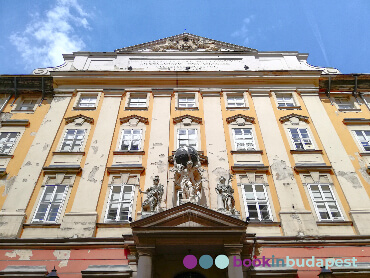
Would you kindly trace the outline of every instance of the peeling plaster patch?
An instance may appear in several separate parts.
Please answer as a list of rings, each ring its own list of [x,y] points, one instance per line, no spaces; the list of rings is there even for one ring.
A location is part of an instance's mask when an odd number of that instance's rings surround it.
[[[38,133],[36,132],[32,132],[31,131],[30,136],[34,136]]]
[[[96,139],[93,143],[93,144],[97,144],[98,142]]]
[[[92,150],[93,148],[93,153],[96,154],[98,150],[98,147],[96,146],[91,146]]]
[[[349,155],[349,159],[353,161],[356,159],[352,156],[350,155]]]
[[[2,113],[0,115],[0,119],[1,121],[5,121],[11,119],[11,118],[13,115],[14,114],[7,112]]]
[[[9,192],[15,181],[15,177],[16,179],[15,175],[14,177],[12,177],[9,179],[5,181],[5,189],[2,195],[3,196],[7,195]]]
[[[277,180],[292,180],[294,179],[293,174],[290,167],[288,166],[287,166],[286,162],[282,160],[274,159],[274,161],[272,165],[271,164],[271,169],[273,170]]]
[[[361,188],[362,186],[360,182],[356,176],[356,173],[354,172],[349,172],[339,171],[338,174],[338,176],[340,176],[344,178],[350,183],[351,183],[353,188]]]
[[[22,182],[27,182],[27,179],[23,179]]]
[[[54,102],[58,102],[63,100],[67,98],[68,97],[54,97],[53,100]]]
[[[19,256],[18,260],[30,260],[30,256],[31,258],[33,255],[32,250],[12,250],[14,251],[5,253],[5,256],[12,258],[14,258],[18,255]]]
[[[55,250],[53,253],[57,260],[61,260],[58,266],[61,268],[67,266],[71,251],[69,250]]]
[[[49,146],[49,144],[45,143],[43,147],[43,151],[47,150]]]
[[[99,169],[99,167],[95,166],[94,166],[92,170],[90,172],[88,176],[88,181],[96,183],[98,181],[94,179],[94,177],[96,173]]]
[[[24,165],[27,166],[31,166],[33,164],[29,161]]]

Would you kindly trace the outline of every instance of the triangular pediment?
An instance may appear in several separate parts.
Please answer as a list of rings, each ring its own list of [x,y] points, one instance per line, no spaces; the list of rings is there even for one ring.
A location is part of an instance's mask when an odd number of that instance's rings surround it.
[[[132,46],[126,47],[120,49],[116,49],[115,52],[119,53],[134,52],[231,52],[257,52],[257,50],[250,48],[238,45],[228,43],[207,38],[195,35],[188,33],[183,33],[181,34],[149,42]]]
[[[247,223],[237,218],[229,216],[196,204],[190,203],[187,203],[170,209],[131,223],[131,228],[162,228],[169,227],[176,228],[174,227],[183,228],[187,227],[192,228],[221,228],[246,227]]]

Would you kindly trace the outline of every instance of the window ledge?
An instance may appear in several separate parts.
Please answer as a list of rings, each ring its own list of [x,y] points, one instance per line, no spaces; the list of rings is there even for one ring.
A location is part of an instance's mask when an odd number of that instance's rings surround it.
[[[113,155],[145,155],[145,151],[113,151]]]
[[[264,164],[236,164],[233,166],[231,166],[232,171],[237,172],[254,171],[259,171],[266,172],[269,170],[269,166],[265,166]]]
[[[18,113],[33,113],[36,111],[34,110],[20,110],[15,109],[11,110],[11,112]]]
[[[301,106],[278,106],[277,108],[281,110],[302,110]]]
[[[85,155],[85,152],[68,152],[60,151],[56,151],[52,153],[54,154],[52,155]]]
[[[328,221],[324,220],[326,221],[316,221],[318,227],[319,226],[353,226],[353,222],[351,221],[338,220]]]
[[[122,228],[122,227],[126,228],[130,228],[130,223],[128,222],[122,222],[118,221],[116,222],[112,222],[98,223],[96,224],[97,228]]]
[[[176,107],[176,110],[199,110],[199,108],[197,107]]]
[[[343,112],[361,112],[361,109],[356,108],[352,108],[348,109],[338,108],[338,111]]]
[[[309,149],[311,150],[303,150],[305,149],[301,150],[297,149],[298,150],[290,150],[290,153],[293,154],[297,154],[312,153],[322,154],[324,152],[321,150],[317,150],[311,149],[313,150]]]
[[[110,173],[115,173],[128,172],[137,173],[141,173],[146,169],[140,164],[116,164],[118,165],[113,165],[109,167],[107,167],[107,171]]]
[[[51,166],[43,167],[44,172],[49,173],[67,173],[65,172],[72,173],[78,173],[82,171],[82,168],[79,166],[81,165],[49,165]]]
[[[326,163],[314,163],[310,164],[296,164],[293,169],[300,173],[301,172],[319,171],[320,172],[330,172],[332,169],[333,168],[329,165],[324,164]]]
[[[32,228],[58,228],[62,225],[59,223],[31,223],[27,224],[23,224],[24,229],[25,228],[29,228],[27,227]]]
[[[4,154],[0,153],[0,158],[13,158],[14,156],[15,155],[8,154]]]
[[[281,222],[267,221],[250,220],[248,223],[248,226],[252,225],[253,226],[274,226],[279,227],[281,226]]]
[[[29,124],[29,120],[2,120],[4,121],[0,121],[2,127],[3,126],[28,126]]]
[[[241,107],[233,107],[227,106],[226,109],[229,110],[247,110],[250,108],[245,106]]]
[[[146,110],[147,112],[148,108],[149,107],[126,107],[125,110]]]
[[[361,156],[370,156],[370,152],[362,152],[358,154]]]
[[[360,118],[344,118],[343,121],[344,124],[349,125],[366,125],[370,124],[370,119]]]
[[[234,154],[257,154],[255,153],[263,154],[263,150],[233,150],[229,153]]]
[[[74,109],[72,110],[96,110],[97,107],[96,106],[92,107],[81,107],[77,106],[72,108]]]

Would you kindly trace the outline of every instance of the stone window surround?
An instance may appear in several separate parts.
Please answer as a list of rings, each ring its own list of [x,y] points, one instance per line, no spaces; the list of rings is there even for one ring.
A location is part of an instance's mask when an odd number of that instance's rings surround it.
[[[134,191],[133,198],[132,209],[131,213],[132,221],[135,221],[137,212],[136,208],[137,204],[137,201],[140,196],[139,190],[140,182],[140,174],[130,172],[129,170],[125,171],[122,171],[118,173],[111,173],[109,179],[105,196],[103,208],[99,218],[100,218],[98,223],[110,224],[114,224],[113,225],[117,224],[117,228],[119,228],[119,224],[127,223],[129,222],[120,222],[122,221],[116,222],[110,221],[106,222],[106,217],[107,213],[111,187],[114,178],[120,177],[123,185],[123,183],[130,184],[134,186]]]
[[[312,144],[313,148],[309,150],[318,150],[318,148],[313,135],[311,131],[310,126],[307,122],[298,119],[298,121],[294,120],[291,119],[296,117],[292,117],[289,121],[284,122],[283,125],[289,144],[291,150],[297,150],[294,144],[293,143],[291,135],[289,129],[292,128],[306,128]]]
[[[74,103],[73,110],[95,110],[98,106],[100,99],[102,95],[102,91],[100,90],[97,91],[93,90],[77,90],[77,94],[76,99]],[[80,98],[86,96],[96,96],[96,102],[94,107],[79,107]]]
[[[61,151],[61,149],[66,133],[68,129],[81,129],[85,130],[85,132],[83,142],[81,146],[81,148],[78,153],[83,152],[86,146],[87,140],[89,136],[89,134],[91,130],[91,126],[92,124],[85,120],[83,120],[82,124],[78,123],[82,121],[82,120],[79,121],[78,119],[84,118],[77,117],[71,122],[65,125],[62,132],[61,137],[59,140],[56,153],[57,152],[63,152],[65,151]],[[73,152],[68,152],[71,153],[75,153]]]
[[[365,151],[362,145],[358,139],[355,133],[356,130],[366,131],[370,131],[370,126],[367,124],[362,125],[358,124],[354,125],[347,125],[347,127],[353,139],[357,146],[360,153],[370,153],[369,151]]]
[[[148,110],[149,105],[150,95],[151,91],[145,90],[138,90],[140,91],[132,90],[127,90],[126,92],[125,90],[126,96],[125,103],[124,108],[125,106],[125,110]],[[131,107],[129,106],[131,97],[139,96],[143,96],[146,95],[146,107]]]
[[[352,94],[353,93],[345,92],[331,92],[330,95],[330,99],[331,101],[339,112],[361,112],[361,108],[356,99]],[[348,109],[340,109],[336,101],[336,98],[345,98],[348,97],[354,108]]]
[[[129,151],[132,152],[139,152],[144,150],[145,137],[146,131],[146,123],[145,123],[141,120],[134,118],[135,115],[131,115],[134,116],[129,120],[126,122],[121,124],[120,126],[118,139],[117,141],[115,150],[118,152],[129,152],[120,150],[121,143],[123,138],[123,130],[126,129],[139,129],[142,131],[141,134],[141,140],[140,149],[136,151]]]
[[[188,89],[186,90],[179,89],[175,90],[175,106],[176,110],[199,110],[199,89],[193,89],[195,90]],[[179,95],[194,95],[195,102],[195,106],[193,107],[179,107]]]
[[[237,151],[235,148],[235,143],[233,129],[251,129],[252,133],[252,135],[255,147],[255,150],[260,150],[257,138],[256,133],[255,125],[251,122],[247,121],[244,121],[244,124],[237,123],[236,119],[235,121],[229,123],[228,125],[229,129],[229,133],[231,137],[231,141],[232,151]]]
[[[14,113],[34,113],[38,105],[41,101],[42,98],[40,96],[30,95],[22,95],[16,100],[14,104],[15,106],[12,110],[11,112]],[[35,100],[35,103],[33,109],[27,110],[21,110],[19,109],[24,101],[30,99]]]
[[[183,118],[181,122],[175,123],[174,124],[174,148],[177,149],[178,147],[178,130],[181,129],[196,129],[197,135],[197,151],[201,151],[201,146],[202,148],[201,141],[201,131],[200,124],[192,120],[188,122],[186,120],[190,118]]]
[[[54,174],[46,174],[43,179],[43,182],[38,192],[33,194],[37,194],[37,198],[32,209],[30,216],[26,222],[27,224],[36,225],[34,226],[41,225],[53,225],[61,223],[68,203],[75,180],[76,176],[75,174],[59,173]],[[60,214],[56,223],[43,223],[33,222],[34,217],[36,213],[44,191],[45,186],[50,184],[55,185],[65,185],[68,187],[65,200],[64,200]],[[56,182],[48,182],[51,180],[56,180]],[[66,183],[64,180],[68,178]]]
[[[300,110],[301,108],[301,106],[299,104],[298,95],[296,91],[297,90],[288,89],[276,90],[276,89],[271,92],[271,94],[272,96],[277,108],[281,110],[292,110],[296,109]],[[278,106],[277,95],[279,94],[291,94],[294,102],[295,106],[291,107],[282,106]]]
[[[346,214],[339,197],[335,186],[333,182],[330,174],[326,173],[318,172],[312,172],[314,171],[307,173],[301,173],[300,176],[306,195],[315,219],[318,223],[327,222],[341,222],[348,221],[348,219],[347,214]],[[332,220],[319,220],[316,209],[313,202],[309,191],[307,185],[310,184],[328,184],[330,187],[333,194],[339,210],[343,218],[344,219]],[[305,176],[311,176],[313,180],[314,181],[309,183],[305,182]],[[324,177],[325,176],[327,178],[328,182],[320,182],[320,177]]]
[[[17,132],[18,134],[16,138],[15,142],[12,148],[8,154],[5,155],[10,156],[12,156],[18,145],[25,131],[25,126],[1,126],[0,129],[0,133],[5,132]]]
[[[245,110],[249,109],[249,104],[247,94],[248,96],[248,91],[246,90],[239,90],[235,89],[237,90],[222,90],[224,100],[226,109],[229,110],[236,110],[240,109]],[[240,107],[230,107],[228,106],[227,97],[231,95],[242,95],[244,100],[244,106]]]
[[[272,200],[271,191],[269,185],[267,181],[267,177],[266,173],[250,172],[243,174],[237,174],[236,176],[238,193],[240,205],[241,215],[242,219],[246,219],[246,214],[244,201],[243,194],[242,184],[261,184],[265,185],[265,187],[267,194],[269,206],[271,214],[271,221],[267,221],[270,222],[268,223],[276,221],[277,218],[274,206]],[[258,176],[262,176],[263,182],[257,182],[256,183],[255,178],[256,174]],[[243,178],[249,180],[249,182],[243,182]],[[259,223],[264,222],[266,221],[254,221],[252,222]],[[234,197],[236,197],[235,194],[234,192]]]

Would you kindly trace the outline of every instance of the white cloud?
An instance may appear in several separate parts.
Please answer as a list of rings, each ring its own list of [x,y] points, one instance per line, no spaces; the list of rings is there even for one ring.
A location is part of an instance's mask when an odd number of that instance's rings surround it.
[[[243,19],[243,23],[240,29],[237,30],[231,34],[234,37],[239,37],[243,39],[244,40],[244,44],[247,45],[250,43],[251,39],[252,36],[251,36],[249,28],[249,24],[255,19],[255,15],[251,15]]]
[[[44,67],[58,66],[64,62],[62,54],[81,50],[85,47],[85,43],[77,33],[78,28],[90,29],[87,19],[90,15],[78,4],[77,0],[57,0],[56,4],[42,16],[36,12],[32,14],[32,21],[28,23],[23,32],[19,32],[13,33],[10,37],[10,41],[20,53],[24,61],[26,69]]]

